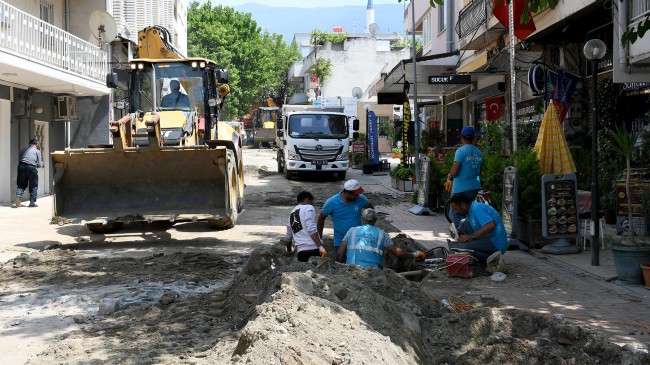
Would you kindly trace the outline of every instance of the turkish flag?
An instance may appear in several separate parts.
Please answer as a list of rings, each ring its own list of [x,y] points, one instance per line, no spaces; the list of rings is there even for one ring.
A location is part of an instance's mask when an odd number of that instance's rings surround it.
[[[503,103],[502,98],[500,95],[499,97],[489,98],[485,100],[486,114],[486,119],[489,121],[495,121],[500,119],[503,113]]]
[[[514,16],[514,33],[517,38],[522,41],[525,39],[536,30],[535,25],[529,10],[526,9],[530,18],[529,22],[526,24],[521,24],[521,17],[524,11],[525,5],[525,0],[509,0],[514,2],[514,6],[513,10]],[[493,0],[493,15],[509,30],[509,8],[506,0]],[[497,4],[501,1],[501,5]]]

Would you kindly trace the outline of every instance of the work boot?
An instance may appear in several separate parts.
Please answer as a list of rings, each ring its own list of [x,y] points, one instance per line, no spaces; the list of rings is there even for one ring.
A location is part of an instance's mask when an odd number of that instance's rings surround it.
[[[39,206],[35,203],[30,203],[29,207],[37,207]]]
[[[21,198],[20,196],[16,196],[15,201],[15,207],[19,207],[21,204]]]

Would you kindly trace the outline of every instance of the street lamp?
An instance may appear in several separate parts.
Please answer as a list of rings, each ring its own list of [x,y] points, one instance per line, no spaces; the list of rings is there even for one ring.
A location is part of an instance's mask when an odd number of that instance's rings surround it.
[[[591,195],[591,217],[593,230],[591,233],[592,237],[591,244],[592,251],[591,260],[591,266],[599,266],[599,208],[598,175],[598,163],[597,159],[598,145],[597,140],[598,124],[597,101],[597,61],[603,58],[607,49],[606,45],[602,40],[596,39],[591,39],[584,45],[583,52],[586,58],[591,61],[592,85],[592,172]]]

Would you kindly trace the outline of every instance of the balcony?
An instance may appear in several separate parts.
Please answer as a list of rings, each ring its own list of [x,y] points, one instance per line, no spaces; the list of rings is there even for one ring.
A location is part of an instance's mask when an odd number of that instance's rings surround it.
[[[7,77],[2,77],[8,81],[14,80],[18,83],[44,91],[58,93],[67,93],[79,95],[100,95],[107,94],[108,90],[103,86],[107,68],[107,54],[100,48],[69,33],[20,10],[0,0],[0,51],[3,76],[12,75],[11,80]]]
[[[634,22],[640,20],[650,13],[650,0],[632,0],[629,4],[629,12],[630,22]]]
[[[499,25],[490,29],[489,20],[491,16],[491,0],[480,0],[471,2],[466,6],[460,10],[456,27],[456,32],[459,37],[459,48],[462,50],[473,50],[481,48],[486,44],[497,38],[503,32],[504,28]]]

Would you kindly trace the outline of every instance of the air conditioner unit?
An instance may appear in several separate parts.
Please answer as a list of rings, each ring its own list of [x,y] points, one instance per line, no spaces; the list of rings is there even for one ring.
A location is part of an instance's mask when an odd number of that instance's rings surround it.
[[[75,97],[67,96],[58,96],[57,99],[57,117],[60,119],[68,119],[77,117],[77,102]]]

